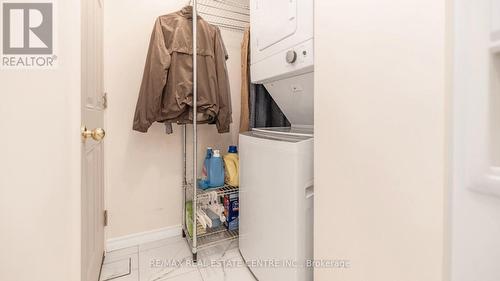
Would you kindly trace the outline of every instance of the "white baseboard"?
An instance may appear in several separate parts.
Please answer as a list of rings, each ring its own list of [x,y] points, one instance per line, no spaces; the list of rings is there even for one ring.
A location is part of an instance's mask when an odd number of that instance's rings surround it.
[[[127,235],[106,240],[106,251],[108,252],[135,246],[146,243],[169,238],[176,237],[181,237],[182,229],[181,225],[177,225],[164,228],[149,231]]]

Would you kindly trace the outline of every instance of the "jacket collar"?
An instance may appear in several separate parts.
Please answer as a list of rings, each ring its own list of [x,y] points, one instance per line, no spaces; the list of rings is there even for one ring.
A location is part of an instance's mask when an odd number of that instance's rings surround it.
[[[192,19],[193,11],[193,7],[189,5],[184,7],[183,7],[180,12],[181,15],[188,19]]]

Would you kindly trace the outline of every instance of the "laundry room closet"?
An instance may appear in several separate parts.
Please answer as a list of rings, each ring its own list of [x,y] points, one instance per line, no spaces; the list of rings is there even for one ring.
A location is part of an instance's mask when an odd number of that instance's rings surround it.
[[[171,227],[180,227],[182,207],[183,155],[182,126],[173,125],[173,133],[169,135],[165,133],[165,125],[154,122],[146,134],[133,131],[133,120],[142,80],[151,35],[155,21],[159,16],[180,11],[190,1],[130,1],[106,1],[105,6],[104,42],[105,88],[108,98],[108,106],[105,119],[108,133],[106,151],[106,205],[110,222],[107,231],[107,240],[126,235]],[[240,114],[241,44],[244,32],[221,28],[221,32],[228,54],[227,66],[231,91],[232,111],[232,121],[229,133],[219,134],[216,127],[212,125],[199,125],[198,130],[199,159],[203,160],[204,148],[211,146],[227,153],[227,148],[238,141]],[[190,146],[187,151],[193,151]]]
[[[112,252],[132,246],[174,237],[185,237],[194,262],[198,262],[198,252],[228,242],[245,249],[247,259],[283,258],[302,263],[312,258],[313,204],[314,189],[313,178],[313,1],[253,1],[247,0],[141,1],[105,1],[104,8],[104,86],[106,94],[105,205],[107,219],[106,250]],[[253,273],[265,280],[284,278],[291,280],[312,280],[312,269],[296,266],[293,270],[275,269],[258,269]],[[277,221],[266,219],[274,212],[282,213]],[[279,211],[274,207],[279,196],[283,201]],[[197,49],[197,61],[192,61],[194,45]],[[193,19],[198,13],[198,24],[194,30]],[[222,176],[214,184],[215,173]],[[287,14],[275,13],[287,8]],[[223,172],[212,172],[216,166]],[[241,229],[246,238],[241,242]],[[238,160],[238,151],[244,159]],[[245,144],[240,151],[241,140]],[[250,23],[251,16],[257,21]]]

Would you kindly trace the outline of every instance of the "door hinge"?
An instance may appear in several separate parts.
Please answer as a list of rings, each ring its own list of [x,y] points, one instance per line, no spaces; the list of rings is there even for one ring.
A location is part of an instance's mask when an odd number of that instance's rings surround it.
[[[106,210],[104,210],[104,226],[108,226],[108,211]]]
[[[102,97],[102,105],[103,109],[107,109],[108,105],[108,96],[107,92],[105,92]]]

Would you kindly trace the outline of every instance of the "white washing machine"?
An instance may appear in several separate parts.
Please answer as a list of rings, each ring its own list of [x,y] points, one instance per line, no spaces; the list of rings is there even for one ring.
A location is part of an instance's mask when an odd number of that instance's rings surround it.
[[[240,243],[240,250],[243,257],[249,265],[250,269],[259,281],[313,281],[313,269],[305,267],[308,260],[313,260],[313,204],[314,188],[313,165],[313,136],[310,130],[284,128],[274,128],[248,132],[240,135]]]

